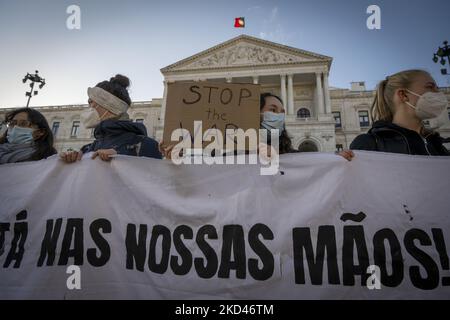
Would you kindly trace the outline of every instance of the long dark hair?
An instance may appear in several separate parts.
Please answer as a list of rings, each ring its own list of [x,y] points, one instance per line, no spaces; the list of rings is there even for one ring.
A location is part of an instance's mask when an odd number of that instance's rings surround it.
[[[53,146],[54,141],[53,134],[49,127],[48,123],[45,117],[38,111],[34,109],[30,108],[21,108],[12,111],[5,115],[5,122],[7,123],[13,119],[16,114],[23,113],[27,113],[28,119],[32,125],[35,125],[45,133],[38,139],[34,140],[35,146],[37,150],[28,160],[40,160],[48,157],[52,155],[58,153]],[[7,143],[7,133],[6,131],[0,139],[0,144]]]
[[[292,147],[292,142],[285,128],[286,127],[284,127],[279,138],[279,153],[281,154],[295,152],[295,151]],[[277,99],[281,102],[282,105],[284,105],[282,99],[279,97],[271,93],[267,92],[268,93],[262,93],[260,96],[260,112],[267,102],[265,101],[267,97],[273,97]]]

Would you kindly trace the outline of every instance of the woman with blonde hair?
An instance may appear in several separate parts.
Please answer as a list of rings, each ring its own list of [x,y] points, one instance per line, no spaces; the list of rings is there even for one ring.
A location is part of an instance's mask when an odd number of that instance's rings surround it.
[[[368,133],[357,136],[351,144],[349,149],[356,150],[364,150],[419,155],[448,156],[450,154],[443,144],[442,139],[438,133],[425,128],[423,124],[424,120],[438,117],[447,108],[448,102],[444,94],[440,92],[434,80],[427,71],[420,70],[408,70],[391,75],[379,83],[371,110],[371,115],[374,122]]]

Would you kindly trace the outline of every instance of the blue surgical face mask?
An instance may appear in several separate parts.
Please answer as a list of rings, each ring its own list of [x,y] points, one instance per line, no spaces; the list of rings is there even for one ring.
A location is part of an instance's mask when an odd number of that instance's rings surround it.
[[[260,125],[268,130],[274,129],[278,129],[279,131],[280,136],[284,128],[285,122],[285,114],[283,113],[276,113],[268,111],[263,113],[263,119]]]
[[[7,135],[7,139],[9,143],[16,144],[22,144],[31,142],[34,140],[32,134],[34,130],[31,128],[24,128],[16,126],[12,127],[14,128],[8,128]]]

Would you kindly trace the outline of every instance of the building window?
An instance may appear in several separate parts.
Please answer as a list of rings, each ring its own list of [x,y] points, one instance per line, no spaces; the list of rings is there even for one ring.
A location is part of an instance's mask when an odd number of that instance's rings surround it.
[[[335,122],[335,128],[342,128],[341,117],[341,113],[339,112],[332,112]]]
[[[60,122],[56,121],[54,122],[53,123],[52,128],[52,132],[55,137],[56,137],[60,126]]]
[[[138,123],[143,123],[144,121],[144,119],[136,119],[135,122]]]
[[[343,145],[341,144],[336,144],[336,151],[338,152],[343,151]]]
[[[300,108],[297,112],[297,117],[300,118],[307,118],[311,117],[310,111],[306,108]]]
[[[366,127],[370,126],[369,120],[369,116],[368,111],[360,111],[358,112],[359,116],[359,119],[360,127]]]
[[[73,121],[73,123],[71,131],[71,137],[77,137],[78,135],[80,125],[80,121]]]

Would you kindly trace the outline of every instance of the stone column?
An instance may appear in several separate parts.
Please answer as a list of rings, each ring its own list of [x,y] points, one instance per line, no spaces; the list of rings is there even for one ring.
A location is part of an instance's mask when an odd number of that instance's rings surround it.
[[[281,98],[286,109],[287,105],[288,102],[286,98],[286,75],[281,75],[281,85],[280,83],[281,89]]]
[[[331,104],[328,79],[328,74],[326,71],[323,75],[324,79],[323,78],[324,85],[324,89],[323,87],[324,92],[325,106],[325,113],[327,114],[331,114]]]
[[[324,106],[323,90],[322,86],[321,73],[316,73],[316,90],[317,96],[316,94],[317,104],[317,110],[318,114],[323,114],[325,113]]]
[[[294,75],[290,74],[288,76],[288,90],[287,94],[288,98],[288,103],[287,114],[291,115],[294,114],[294,101],[293,82],[293,76]]]
[[[163,81],[164,87],[163,98],[161,106],[161,108],[159,116],[159,120],[156,125],[155,139],[161,141],[163,136],[164,124],[166,108],[167,97],[168,87],[168,82],[169,81],[165,80]]]
[[[161,109],[160,117],[160,126],[162,127],[164,126],[165,112],[166,108],[167,92],[168,82],[169,81],[165,80],[163,82],[164,85],[163,98]]]

